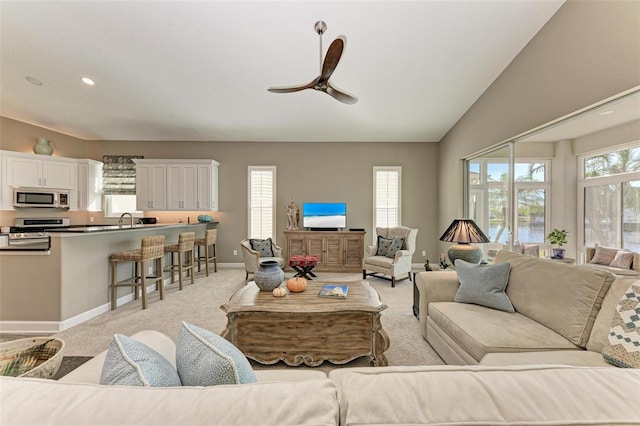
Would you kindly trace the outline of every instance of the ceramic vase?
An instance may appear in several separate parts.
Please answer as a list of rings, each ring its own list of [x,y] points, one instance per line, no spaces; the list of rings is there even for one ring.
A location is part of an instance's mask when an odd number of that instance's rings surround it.
[[[53,151],[53,147],[48,139],[42,137],[38,137],[36,144],[33,147],[33,149],[34,153],[44,155],[52,155]]]
[[[553,256],[552,258],[557,259],[564,259],[565,253],[565,249],[563,248],[552,248]]]
[[[276,261],[262,261],[259,266],[254,275],[254,280],[256,284],[261,291],[271,291],[280,285],[284,278],[284,273]]]

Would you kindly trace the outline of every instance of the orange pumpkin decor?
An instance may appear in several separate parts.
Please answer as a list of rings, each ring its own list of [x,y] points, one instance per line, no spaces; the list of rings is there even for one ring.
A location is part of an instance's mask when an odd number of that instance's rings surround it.
[[[296,293],[305,291],[305,290],[307,286],[307,281],[305,278],[299,277],[295,277],[290,279],[287,281],[287,289],[292,292]]]

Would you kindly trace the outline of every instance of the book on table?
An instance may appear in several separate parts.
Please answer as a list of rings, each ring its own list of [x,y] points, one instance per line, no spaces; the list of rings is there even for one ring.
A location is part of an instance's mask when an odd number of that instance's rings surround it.
[[[343,299],[347,297],[349,286],[344,284],[340,285],[336,285],[324,284],[319,292],[318,297],[322,297],[335,298]]]

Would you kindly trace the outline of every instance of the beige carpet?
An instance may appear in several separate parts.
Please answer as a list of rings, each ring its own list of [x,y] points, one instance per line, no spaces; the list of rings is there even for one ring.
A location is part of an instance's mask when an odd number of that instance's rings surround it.
[[[235,268],[219,268],[217,273],[211,273],[208,278],[201,274],[196,276],[195,284],[186,284],[181,292],[175,284],[166,287],[164,300],[160,301],[157,292],[149,293],[147,309],[143,310],[139,301],[133,301],[55,335],[65,341],[65,356],[94,356],[106,349],[114,333],[129,335],[145,329],[153,329],[163,332],[172,338],[176,338],[181,321],[185,321],[218,333],[222,332],[226,324],[226,316],[219,306],[227,302],[232,294],[246,284],[244,270]],[[388,308],[382,312],[382,324],[390,339],[390,348],[385,353],[390,365],[426,365],[443,364],[442,361],[420,334],[418,320],[412,315],[413,286],[411,282],[407,280],[397,283],[395,288],[391,288],[389,281],[377,278],[370,278],[369,282],[376,290]],[[354,280],[361,279],[361,275],[357,273],[352,274],[318,273],[317,281]],[[369,364],[364,357],[353,361],[344,366],[364,366]],[[271,366],[262,366],[252,363],[257,368],[286,367],[284,363],[280,362]],[[325,362],[322,366],[323,370],[337,367]],[[285,277],[290,278],[293,273],[287,272]]]

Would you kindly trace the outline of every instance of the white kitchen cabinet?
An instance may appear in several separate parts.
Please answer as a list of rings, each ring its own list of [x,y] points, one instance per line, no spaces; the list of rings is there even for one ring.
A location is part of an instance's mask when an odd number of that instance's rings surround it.
[[[139,210],[196,211],[218,211],[218,162],[214,160],[202,160],[174,159],[168,160],[146,159],[136,159],[136,180],[137,206]],[[149,181],[151,174],[149,167],[158,167],[153,178],[162,184],[155,184],[151,189]],[[165,202],[162,206],[150,198],[159,199],[163,192]]]
[[[145,211],[154,210],[167,210],[167,204],[166,163],[154,163],[144,162],[143,164],[141,159],[134,159],[136,166],[136,202],[137,210]]]
[[[22,187],[45,188],[76,190],[76,176],[77,160],[57,157],[50,157],[41,155],[16,153],[7,154],[5,150],[7,173],[7,185],[14,187]]]
[[[78,161],[77,209],[81,211],[102,211],[102,193],[103,163],[94,160],[82,159]]]

